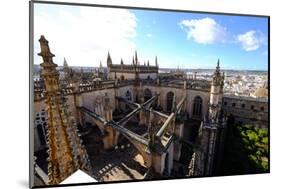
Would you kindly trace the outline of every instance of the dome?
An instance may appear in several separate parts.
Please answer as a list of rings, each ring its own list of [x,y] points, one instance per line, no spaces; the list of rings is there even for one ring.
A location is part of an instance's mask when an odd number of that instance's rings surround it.
[[[264,88],[259,88],[255,91],[254,96],[257,97],[268,97],[268,89]]]

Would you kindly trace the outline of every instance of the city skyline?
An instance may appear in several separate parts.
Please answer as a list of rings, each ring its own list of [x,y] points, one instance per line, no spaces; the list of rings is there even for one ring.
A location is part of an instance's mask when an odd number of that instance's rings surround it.
[[[218,58],[221,60],[221,69],[249,70],[268,70],[268,18],[258,17],[208,14],[181,12],[173,12],[148,10],[120,9],[89,7],[75,7],[64,5],[52,5],[36,4],[34,10],[34,64],[40,64],[41,62],[37,55],[39,47],[37,39],[43,34],[53,42],[49,45],[57,52],[54,58],[54,62],[61,66],[64,56],[70,66],[93,67],[98,67],[101,61],[105,68],[107,53],[109,51],[112,57],[113,63],[119,64],[122,57],[125,64],[131,64],[134,53],[137,49],[140,65],[149,60],[151,66],[155,64],[155,56],[157,56],[160,68],[205,69],[214,69]]]

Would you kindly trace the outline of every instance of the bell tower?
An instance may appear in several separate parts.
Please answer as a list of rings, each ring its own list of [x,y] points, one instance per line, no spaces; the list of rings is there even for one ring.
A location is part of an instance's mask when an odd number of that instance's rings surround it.
[[[198,141],[201,148],[200,150],[195,150],[190,165],[190,174],[193,176],[209,176],[214,174],[217,169],[218,162],[218,158],[221,154],[223,146],[223,140],[226,124],[225,126],[225,121],[222,115],[221,110],[221,105],[223,93],[224,78],[224,74],[221,74],[220,67],[220,61],[218,60],[216,69],[213,75],[210,92],[210,96],[209,107],[207,115],[201,123],[199,131]]]
[[[109,52],[108,51],[107,62],[107,71],[108,77],[106,78],[111,79],[113,79],[110,77],[112,77],[110,73],[111,72],[112,60]]]
[[[223,94],[224,78],[224,74],[225,73],[221,74],[220,67],[220,61],[218,58],[217,65],[217,66],[212,79],[210,93],[210,97],[208,117],[211,122],[213,122],[217,121],[218,115],[221,109],[222,98]]]

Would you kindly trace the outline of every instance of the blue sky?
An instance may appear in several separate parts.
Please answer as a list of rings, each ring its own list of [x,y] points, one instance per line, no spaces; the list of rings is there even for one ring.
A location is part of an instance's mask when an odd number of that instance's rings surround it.
[[[100,61],[105,67],[107,51],[111,54],[114,63],[119,63],[122,58],[126,64],[130,64],[135,50],[137,50],[141,65],[149,59],[150,64],[154,64],[155,56],[157,56],[160,67],[169,68],[214,68],[219,57],[223,69],[236,69],[267,70],[268,66],[268,22],[267,18],[258,17],[205,14],[182,12],[176,12],[145,10],[134,10],[73,6],[36,4],[34,10],[35,53],[40,50],[37,39],[43,34],[50,42],[51,51],[56,55],[55,62],[61,66],[65,56],[69,64],[75,66],[98,66]],[[41,59],[35,55],[35,63],[40,63]]]

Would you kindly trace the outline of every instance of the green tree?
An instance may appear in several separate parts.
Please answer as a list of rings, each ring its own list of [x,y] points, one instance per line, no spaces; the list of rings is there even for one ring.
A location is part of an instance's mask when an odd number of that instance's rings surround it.
[[[224,157],[221,169],[221,174],[224,175],[247,174],[256,173],[261,173],[268,172],[269,168],[268,161],[269,151],[268,153],[269,148],[268,143],[268,128],[264,129],[258,128],[252,125],[240,125],[230,124],[228,129],[227,140],[226,138]]]

